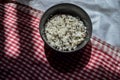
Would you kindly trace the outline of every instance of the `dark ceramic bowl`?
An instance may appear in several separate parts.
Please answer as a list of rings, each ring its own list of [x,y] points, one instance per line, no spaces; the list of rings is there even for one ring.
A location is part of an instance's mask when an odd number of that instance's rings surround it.
[[[89,41],[92,34],[92,24],[90,18],[86,12],[81,8],[73,4],[67,3],[60,3],[62,4],[58,4],[51,7],[44,13],[41,19],[39,27],[40,27],[40,33],[42,38],[45,43],[45,45],[46,45],[52,49],[59,52],[64,53],[69,53],[77,51],[84,47],[88,42]],[[87,36],[84,41],[80,44],[78,46],[75,50],[69,51],[61,51],[57,50],[53,47],[49,45],[46,39],[45,32],[45,25],[48,20],[53,16],[57,14],[67,14],[71,15],[75,17],[79,17],[84,23],[84,24],[87,28]]]

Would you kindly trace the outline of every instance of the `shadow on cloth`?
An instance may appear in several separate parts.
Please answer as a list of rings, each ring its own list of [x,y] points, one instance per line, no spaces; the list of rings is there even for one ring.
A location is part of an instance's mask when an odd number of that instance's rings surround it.
[[[46,45],[45,46],[45,53],[49,63],[53,68],[59,71],[64,73],[68,72],[72,72],[78,67],[82,70],[88,63],[91,56],[91,46],[92,48],[91,42],[89,42],[90,48],[89,47],[89,52],[86,52],[85,49],[87,47],[85,47],[82,49],[76,52],[72,53],[60,53],[50,49],[51,48]],[[85,56],[86,55],[88,56]]]
[[[5,42],[6,36],[5,38],[5,33],[4,20],[5,12],[5,8],[6,7],[2,6],[4,8],[0,9],[3,11],[0,13],[0,19],[1,17],[0,22],[0,60],[2,58],[5,53],[4,50],[5,46]]]
[[[4,44],[6,37],[5,39],[4,33],[5,35],[4,22],[3,24],[4,17],[2,21],[1,19],[0,22],[0,80],[7,80],[5,79],[11,80],[15,80],[19,79],[26,80],[41,80],[42,77],[44,80],[44,77],[40,75],[41,73],[42,68],[45,66],[42,62],[39,61],[39,62],[33,57],[34,53],[34,42],[32,40],[33,37],[32,34],[33,29],[31,25],[31,16],[27,16],[23,16],[23,13],[19,11],[19,7],[18,7],[19,5],[16,6],[17,18],[17,27],[19,28],[17,28],[20,41],[19,40],[20,46],[20,50],[19,48],[20,54],[16,59],[15,57],[15,59],[8,56],[5,56],[5,54],[6,54],[4,50],[5,46],[5,42]],[[26,22],[28,23],[23,23],[24,21],[22,20],[25,20],[21,18],[25,17],[27,21]],[[0,16],[2,16],[3,17],[5,13],[5,11],[4,9],[2,14],[0,14]],[[29,15],[29,11],[28,10],[28,15]],[[37,71],[39,72],[36,72]]]

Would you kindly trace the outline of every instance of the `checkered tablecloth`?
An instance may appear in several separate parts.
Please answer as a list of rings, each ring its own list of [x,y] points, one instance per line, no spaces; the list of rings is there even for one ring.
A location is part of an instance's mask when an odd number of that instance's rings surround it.
[[[17,3],[8,3],[6,4],[0,4],[0,80],[120,80],[120,49],[113,46],[93,36],[90,41],[84,48],[77,52],[73,54],[63,54],[57,53],[45,46],[40,36],[39,31],[39,24],[41,16],[44,13],[41,11],[39,11],[27,6]]]

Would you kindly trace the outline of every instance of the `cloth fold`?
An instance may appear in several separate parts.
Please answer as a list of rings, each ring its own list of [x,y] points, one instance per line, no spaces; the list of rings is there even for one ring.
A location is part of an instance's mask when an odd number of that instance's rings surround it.
[[[84,48],[73,54],[66,54],[68,55],[62,54],[60,55],[50,49],[44,45],[44,42],[43,42],[39,33],[39,24],[41,16],[44,13],[41,11],[39,11],[27,6],[23,5],[19,3],[8,3],[6,4],[0,4],[0,80],[20,80],[18,79],[25,80],[70,80],[68,79],[75,80],[119,80],[120,78],[120,49],[117,48],[96,37],[93,36],[90,41]]]

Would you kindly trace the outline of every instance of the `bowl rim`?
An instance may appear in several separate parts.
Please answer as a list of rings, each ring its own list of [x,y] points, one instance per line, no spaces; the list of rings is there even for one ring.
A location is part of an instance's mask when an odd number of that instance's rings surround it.
[[[47,45],[54,50],[58,52],[65,53],[72,53],[77,51],[83,48],[84,47],[85,47],[85,46],[90,40],[90,39],[92,35],[92,23],[90,18],[87,12],[82,8],[74,4],[70,3],[58,3],[60,4],[56,4],[50,7],[45,11],[41,17],[40,21],[39,28],[40,35],[42,39],[44,42],[44,46]],[[84,43],[83,47],[80,48],[76,48],[75,50],[67,51],[61,51],[56,49],[50,45],[47,41],[47,40],[44,39],[41,31],[41,23],[44,17],[49,11],[55,7],[60,6],[64,6],[62,5],[67,6],[65,5],[73,6],[79,8],[81,11],[85,12],[84,13],[89,19],[91,29],[91,33],[86,43],[85,45]]]

